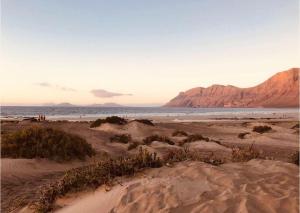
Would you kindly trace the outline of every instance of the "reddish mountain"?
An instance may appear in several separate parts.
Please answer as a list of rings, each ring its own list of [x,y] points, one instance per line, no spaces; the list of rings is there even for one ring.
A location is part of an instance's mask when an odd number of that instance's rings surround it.
[[[286,71],[280,72],[276,74],[264,82],[254,87],[246,88],[240,88],[233,86],[213,85],[207,88],[197,87],[184,92],[179,93],[179,95],[166,104],[167,107],[299,107],[299,68],[293,68]]]

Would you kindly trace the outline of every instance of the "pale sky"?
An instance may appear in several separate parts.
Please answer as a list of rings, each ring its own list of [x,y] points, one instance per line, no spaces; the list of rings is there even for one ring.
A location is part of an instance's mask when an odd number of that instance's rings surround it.
[[[253,86],[267,79],[277,72],[299,66],[298,40],[299,34],[299,0],[153,0],[149,1],[137,0],[13,0],[1,0],[1,76],[0,81],[1,103],[5,105],[29,105],[66,102],[85,105],[97,103],[113,102],[126,105],[159,105],[165,103],[182,91],[199,86],[206,87],[212,84],[229,84],[242,87]]]

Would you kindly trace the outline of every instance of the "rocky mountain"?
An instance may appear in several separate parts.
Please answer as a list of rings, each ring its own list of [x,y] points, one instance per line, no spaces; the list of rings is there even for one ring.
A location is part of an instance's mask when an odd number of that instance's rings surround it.
[[[256,86],[248,88],[241,88],[229,85],[228,86],[220,85],[213,85],[207,88],[199,87],[188,90],[188,91],[179,93],[179,95],[167,103],[165,106],[170,107],[274,107],[278,108],[283,107],[299,107],[299,76],[300,68],[293,68],[286,71],[280,72],[276,74],[264,82]]]

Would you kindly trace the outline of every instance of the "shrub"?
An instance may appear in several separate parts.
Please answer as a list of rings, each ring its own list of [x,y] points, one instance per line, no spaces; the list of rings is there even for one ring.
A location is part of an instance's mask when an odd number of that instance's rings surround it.
[[[252,159],[259,158],[259,152],[255,150],[254,151],[253,144],[250,146],[245,148],[241,148],[237,147],[232,148],[232,161],[235,162],[244,162],[248,161]]]
[[[153,122],[151,120],[145,119],[134,119],[136,120],[132,120],[134,121],[145,124],[145,125],[154,126]]]
[[[75,159],[77,158],[83,160],[87,154],[87,156],[91,156],[95,154],[94,149],[82,138],[76,135],[70,134],[63,131],[50,128],[32,127],[26,129],[20,130],[11,134],[6,135],[3,138],[1,145],[1,151],[2,157],[25,158],[46,158],[61,161]]]
[[[130,150],[134,149],[140,144],[138,142],[134,141],[130,143],[127,149]]]
[[[178,144],[181,146],[185,144],[185,143],[189,143],[197,141],[203,140],[207,142],[209,142],[209,138],[205,137],[204,137],[200,134],[192,134],[194,135],[190,135],[185,139]]]
[[[254,126],[253,128],[253,132],[257,132],[261,134],[262,134],[271,130],[272,130],[272,128],[268,126],[264,125],[266,126]]]
[[[154,141],[157,141],[167,143],[170,145],[174,145],[175,143],[167,137],[166,136],[152,135],[147,137],[143,140],[144,144],[149,145]]]
[[[179,162],[189,160],[195,161],[199,161],[211,164],[216,166],[224,163],[224,160],[216,157],[215,156],[213,152],[208,156],[204,156],[198,151],[190,151],[187,147],[183,147],[185,148],[183,149],[170,150],[164,158],[164,162],[172,163],[175,162]]]
[[[123,118],[116,116],[110,116],[112,117],[108,117],[104,119],[98,119],[95,121],[91,123],[90,127],[92,128],[97,127],[104,123],[108,123],[113,124],[122,125],[127,124],[127,120],[126,120]]]
[[[243,132],[245,133],[240,133],[238,134],[238,138],[243,139],[244,139],[246,135],[251,134],[248,132]]]
[[[173,132],[172,135],[172,136],[176,137],[174,136],[180,136],[178,137],[184,136],[188,136],[188,135],[185,131],[177,130]]]
[[[299,166],[299,151],[295,152],[295,153],[291,155],[291,162]]]
[[[291,129],[299,129],[299,122],[298,124],[294,125]]]
[[[45,187],[41,190],[41,194],[38,201],[35,203],[35,207],[38,212],[47,212],[53,210],[53,204],[57,198],[64,195],[69,192],[77,191],[84,188],[89,187],[96,188],[103,184],[110,182],[114,178],[120,176],[128,175],[132,175],[136,172],[142,169],[147,168],[155,168],[163,166],[161,160],[157,157],[156,153],[150,153],[146,150],[140,149],[138,154],[134,156],[130,157],[123,157],[116,159],[109,159],[101,161],[95,165],[87,166],[71,170],[67,172],[62,178],[50,185]]]
[[[112,137],[110,139],[111,142],[117,142],[126,144],[132,140],[131,135],[129,134],[118,134],[120,135],[115,135]]]

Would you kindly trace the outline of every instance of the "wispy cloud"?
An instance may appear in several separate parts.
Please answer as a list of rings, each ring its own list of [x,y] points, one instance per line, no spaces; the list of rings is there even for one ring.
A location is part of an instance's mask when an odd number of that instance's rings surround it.
[[[127,94],[112,92],[101,89],[96,89],[89,91],[95,96],[101,98],[109,98],[117,96],[132,96],[132,94]]]
[[[34,84],[41,87],[44,87],[56,89],[64,91],[75,92],[76,92],[76,90],[72,88],[66,87],[60,85],[54,84],[56,85],[52,84],[51,84],[47,82],[42,82]]]

